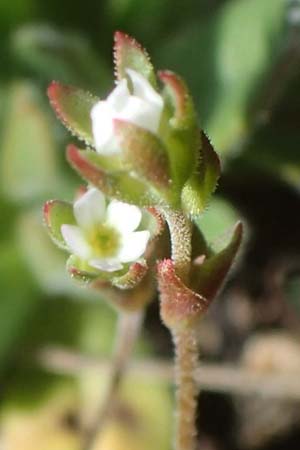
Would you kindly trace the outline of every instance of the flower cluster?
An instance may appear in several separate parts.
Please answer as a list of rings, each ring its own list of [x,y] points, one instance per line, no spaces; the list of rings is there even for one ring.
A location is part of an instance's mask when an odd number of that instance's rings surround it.
[[[220,175],[219,159],[210,142],[198,125],[194,104],[185,82],[177,75],[169,71],[161,71],[156,75],[147,53],[134,39],[118,31],[115,35],[115,71],[117,78],[115,87],[105,100],[73,87],[54,82],[49,86],[48,93],[51,104],[60,119],[74,135],[87,144],[86,148],[79,149],[74,143],[67,148],[67,158],[70,164],[89,185],[73,204],[56,200],[47,202],[45,206],[45,220],[52,239],[62,248],[71,254],[67,266],[72,276],[97,286],[102,286],[99,280],[122,289],[134,288],[144,280],[149,267],[158,257],[163,259],[157,265],[158,283],[161,294],[162,318],[168,326],[173,327],[191,324],[200,317],[219,288],[233,261],[241,240],[241,225],[236,226],[231,240],[220,253],[214,254],[206,243],[203,236],[192,244],[191,233],[201,234],[193,220],[205,211]],[[172,253],[170,259],[167,233],[160,241],[153,239],[162,233],[164,219],[169,223]],[[192,261],[192,255],[201,256]]]

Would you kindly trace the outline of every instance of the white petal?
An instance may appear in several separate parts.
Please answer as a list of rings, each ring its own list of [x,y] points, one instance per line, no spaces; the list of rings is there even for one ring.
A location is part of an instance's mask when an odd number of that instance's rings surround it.
[[[143,231],[140,231],[127,234],[124,238],[119,252],[118,253],[118,257],[121,262],[129,262],[137,260],[145,251],[150,237],[150,232],[147,230]]]
[[[97,151],[104,154],[109,154],[116,153],[120,151],[116,140],[113,133],[113,123],[114,111],[111,105],[105,101],[100,101],[91,109],[92,128],[95,146]]]
[[[142,216],[142,211],[136,206],[114,200],[108,205],[107,212],[107,222],[111,224],[113,227],[118,229],[121,234],[128,233],[133,231],[137,228],[140,223]]]
[[[157,109],[157,113],[160,115],[162,111],[163,107],[163,100],[161,96],[152,86],[145,77],[140,74],[134,70],[130,69],[126,69],[127,74],[129,75],[131,80],[133,84],[133,91],[134,95],[140,98],[153,105]]]
[[[88,261],[89,265],[103,271],[110,272],[111,272],[122,269],[123,265],[118,261],[120,260],[106,259],[92,259]]]
[[[88,230],[96,224],[100,223],[104,220],[105,214],[105,198],[102,192],[95,188],[91,188],[74,203],[74,214],[78,225],[84,229]]]
[[[118,83],[116,87],[107,98],[106,102],[107,102],[114,112],[115,113],[121,110],[126,102],[130,94],[128,87],[127,80],[124,78]]]
[[[90,257],[91,251],[90,247],[86,241],[84,236],[82,232],[79,227],[72,225],[65,224],[61,226],[61,231],[64,239],[71,252],[76,255],[83,259],[87,259]]]
[[[146,129],[154,133],[156,133],[158,129],[160,120],[160,112],[158,112],[156,106],[139,98],[135,96],[130,96],[127,101],[123,109],[115,115],[115,118],[123,119],[136,125]]]

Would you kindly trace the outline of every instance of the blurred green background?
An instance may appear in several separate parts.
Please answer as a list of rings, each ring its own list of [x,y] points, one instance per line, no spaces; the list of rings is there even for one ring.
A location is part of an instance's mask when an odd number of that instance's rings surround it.
[[[65,272],[65,255],[54,247],[43,229],[41,212],[44,201],[53,198],[71,200],[79,180],[64,161],[64,147],[73,139],[56,120],[45,95],[48,84],[54,79],[81,87],[104,97],[113,86],[112,49],[113,32],[118,29],[130,33],[147,48],[157,69],[173,69],[187,80],[197,105],[200,123],[210,137],[221,157],[224,173],[214,201],[200,223],[211,241],[227,231],[238,216],[248,224],[248,241],[239,264],[222,299],[218,312],[214,311],[208,319],[203,338],[209,340],[212,332],[221,337],[219,344],[204,345],[203,354],[213,360],[238,362],[243,352],[243,344],[259,330],[263,332],[278,331],[286,333],[298,342],[300,326],[300,237],[300,0],[86,0],[82,2],[67,0],[0,0],[0,218],[0,445],[7,450],[79,450],[79,419],[89,407],[93,383],[88,374],[75,377],[52,373],[40,367],[36,356],[41,349],[52,347],[66,348],[100,357],[111,355],[115,315],[98,296],[73,285]],[[156,377],[150,380],[127,380],[124,386],[124,401],[136,412],[136,397],[141,397],[143,430],[138,433],[118,419],[112,421],[98,450],[152,449],[169,450],[172,416],[172,392],[170,386]],[[236,428],[235,415],[243,417],[241,408],[233,406],[231,397],[208,397],[201,400],[207,418],[199,426],[203,436],[202,449],[285,448],[291,450],[300,446],[300,417],[290,421],[280,436],[284,447],[272,446],[273,433],[256,440],[257,428],[245,439],[242,426]],[[148,310],[145,328],[138,351],[143,356],[170,356],[172,348],[167,334],[160,323],[156,305]],[[229,313],[237,301],[236,311],[240,311],[246,297],[247,317]],[[218,405],[221,418],[212,420],[209,413],[211,405]],[[226,416],[227,428],[221,427]],[[292,428],[297,435],[290,436]]]

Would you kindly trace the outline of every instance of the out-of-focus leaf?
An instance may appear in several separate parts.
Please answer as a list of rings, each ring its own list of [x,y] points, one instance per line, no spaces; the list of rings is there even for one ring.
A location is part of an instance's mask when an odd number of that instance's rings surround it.
[[[1,179],[0,186],[6,197],[15,202],[40,200],[58,189],[60,183],[58,179],[58,162],[56,158],[56,149],[51,128],[47,116],[39,104],[39,94],[35,87],[27,82],[15,82],[10,86],[7,110],[1,138],[1,162],[0,167]]]
[[[239,214],[238,213],[229,202],[219,197],[214,196],[211,201],[209,206],[205,213],[197,219],[196,223],[205,237],[206,240],[214,247],[218,247],[222,245],[221,237],[230,229],[230,231],[239,218]],[[224,241],[223,244],[224,247]]]
[[[118,27],[125,30],[131,30],[134,36],[141,38],[143,41],[147,39],[149,43],[158,38],[158,34],[163,31],[163,26],[170,8],[172,1],[170,0],[157,0],[145,1],[142,8],[139,0],[108,0],[108,13],[110,17],[112,16]]]
[[[285,0],[234,0],[227,3],[208,20],[204,22],[200,21],[179,33],[172,40],[168,39],[157,51],[157,58],[160,63],[179,72],[186,78],[198,105],[204,127],[208,133],[217,149],[224,153],[247,132],[250,123],[248,115],[249,106],[253,104],[253,98],[263,84],[282,47],[282,42],[285,19],[286,4]]]
[[[263,170],[274,176],[278,176],[290,184],[298,188],[300,185],[300,171],[299,130],[296,125],[287,129],[276,121],[255,134],[250,142],[245,147],[243,153],[236,156],[230,163],[228,167],[236,172],[246,170]]]
[[[56,248],[47,234],[45,227],[43,227],[43,222],[41,214],[37,214],[34,210],[20,216],[18,227],[18,235],[20,247],[26,259],[28,265],[40,286],[49,294],[60,294],[67,293],[78,294],[78,289],[71,281],[66,271],[66,265],[67,255],[60,250]]]
[[[98,92],[108,88],[110,77],[110,73],[105,62],[97,55],[91,47],[88,41],[79,35],[74,33],[63,32],[45,25],[25,25],[17,30],[12,36],[12,49],[16,57],[21,61],[24,66],[33,70],[48,83],[54,79],[67,84],[72,84]]]
[[[10,28],[19,23],[26,20],[30,19],[32,15],[34,15],[37,9],[37,0],[28,0],[24,1],[14,0],[1,0],[0,5],[0,29]]]
[[[37,290],[35,287],[29,272],[22,258],[18,249],[13,242],[9,241],[0,245],[0,290],[1,294],[0,305],[0,371],[5,368],[5,362],[16,349],[18,340],[24,333],[27,322],[30,317],[37,306],[37,303],[39,299]]]

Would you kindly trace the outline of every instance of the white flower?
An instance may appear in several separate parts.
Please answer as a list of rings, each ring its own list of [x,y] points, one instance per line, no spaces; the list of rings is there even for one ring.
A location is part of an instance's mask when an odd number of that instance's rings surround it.
[[[99,101],[93,108],[91,112],[92,126],[96,150],[100,153],[109,154],[120,152],[117,141],[114,135],[113,124],[113,119],[121,119],[146,129],[155,134],[158,130],[163,106],[163,99],[143,76],[137,72],[131,69],[127,69],[126,72],[130,79],[132,86],[132,93],[130,93],[127,78],[122,79],[105,101]]]
[[[150,235],[149,230],[139,231],[134,231],[139,226],[142,216],[142,212],[138,207],[114,200],[109,203],[107,207],[104,195],[100,191],[95,188],[91,188],[74,203],[74,214],[77,225],[62,224],[61,231],[64,239],[71,253],[76,255],[85,261],[91,266],[104,271],[111,272],[122,269],[124,263],[136,261],[145,251]]]

